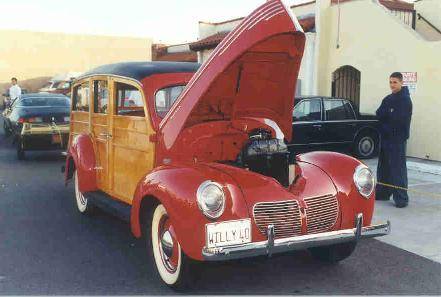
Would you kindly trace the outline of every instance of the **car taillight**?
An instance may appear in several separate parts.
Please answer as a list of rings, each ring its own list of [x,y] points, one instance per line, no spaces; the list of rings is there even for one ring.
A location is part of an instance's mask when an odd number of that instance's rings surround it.
[[[43,122],[43,118],[41,117],[32,117],[30,118],[19,118],[18,123],[39,123]]]

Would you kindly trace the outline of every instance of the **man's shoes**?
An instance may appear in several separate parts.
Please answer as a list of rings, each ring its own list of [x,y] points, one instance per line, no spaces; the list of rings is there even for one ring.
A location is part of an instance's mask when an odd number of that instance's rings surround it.
[[[398,202],[400,203],[395,202],[395,206],[398,208],[404,208],[408,206],[408,203],[406,202]]]

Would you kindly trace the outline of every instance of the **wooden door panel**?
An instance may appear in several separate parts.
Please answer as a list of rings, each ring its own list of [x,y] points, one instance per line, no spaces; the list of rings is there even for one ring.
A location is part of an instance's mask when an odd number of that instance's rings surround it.
[[[113,136],[112,140],[113,158],[113,173],[111,182],[114,195],[118,198],[130,204],[131,204],[136,187],[140,179],[153,168],[154,156],[154,144],[149,141],[149,136],[152,132],[147,119],[143,117],[123,116],[113,116]]]
[[[111,134],[109,130],[108,120],[108,116],[105,114],[92,114],[92,126],[92,133],[95,145],[96,159],[97,184],[99,189],[106,192],[109,192],[109,185],[108,181],[109,169],[109,160],[108,156],[109,150],[109,138],[106,136]]]

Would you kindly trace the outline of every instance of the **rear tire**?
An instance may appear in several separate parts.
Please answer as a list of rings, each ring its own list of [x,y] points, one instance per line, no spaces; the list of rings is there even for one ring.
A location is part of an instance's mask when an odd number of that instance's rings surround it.
[[[358,158],[363,159],[369,159],[374,157],[378,155],[379,149],[379,138],[377,134],[373,132],[362,132],[356,138],[353,145],[353,149],[354,153]]]
[[[179,291],[185,291],[193,285],[196,273],[196,263],[185,255],[181,247],[174,234],[174,230],[164,206],[161,204],[156,204],[147,214],[145,220],[144,229],[147,251],[149,258],[149,264],[154,264],[159,278],[167,285],[173,289]],[[167,253],[167,247],[164,242],[170,243],[169,248]],[[163,235],[167,232],[167,236]]]
[[[85,214],[88,215],[92,213],[94,209],[94,207],[82,193],[80,192],[78,178],[78,173],[76,169],[73,174],[74,181],[75,197],[75,202],[76,208],[81,214]]]
[[[17,151],[17,159],[20,160],[24,160],[25,158],[25,151],[23,145],[22,139],[20,138],[18,138],[17,142],[16,146],[17,145],[16,149]]]
[[[11,132],[9,128],[7,127],[5,119],[3,122],[3,126],[5,137],[9,137],[11,134]]]
[[[320,247],[310,248],[309,251],[314,258],[322,262],[334,264],[339,262],[347,258],[352,254],[355,249],[356,243],[346,243]]]

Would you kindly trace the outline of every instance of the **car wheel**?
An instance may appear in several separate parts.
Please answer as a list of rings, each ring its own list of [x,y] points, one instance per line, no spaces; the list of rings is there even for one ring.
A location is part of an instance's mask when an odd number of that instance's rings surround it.
[[[77,208],[78,211],[83,214],[88,214],[92,213],[94,208],[93,206],[84,195],[80,191],[79,187],[78,174],[77,170],[75,170],[73,176],[74,180],[75,200],[75,204]]]
[[[373,133],[362,133],[355,139],[354,146],[354,152],[357,157],[363,159],[367,159],[372,158],[378,154],[379,145],[378,136]]]
[[[20,138],[19,137],[16,143],[17,147],[16,146],[17,152],[17,156],[18,160],[24,160],[25,158],[25,151],[23,145],[22,139]]]
[[[147,217],[146,232],[147,250],[151,261],[155,264],[158,273],[163,282],[172,288],[179,291],[184,290],[190,287],[194,280],[194,276],[193,271],[189,271],[191,266],[196,264],[184,254],[178,241],[176,238],[174,230],[167,212],[162,204],[157,204],[151,214]]]
[[[337,263],[345,259],[351,255],[355,249],[356,243],[344,243],[342,244],[337,244],[335,245],[311,248],[309,250],[312,256],[316,259],[322,262],[331,263]]]
[[[7,126],[6,121],[4,121],[3,124],[4,133],[6,137],[9,137],[11,135],[11,131],[10,130]]]

